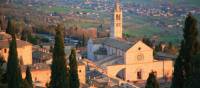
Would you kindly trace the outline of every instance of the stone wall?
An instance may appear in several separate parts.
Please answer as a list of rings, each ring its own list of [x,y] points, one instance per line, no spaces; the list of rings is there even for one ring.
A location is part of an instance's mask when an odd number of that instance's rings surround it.
[[[50,68],[46,68],[48,69],[39,69],[31,70],[32,78],[33,82],[39,81],[42,87],[45,87],[45,84],[50,82],[51,72]],[[85,84],[86,82],[86,72],[85,65],[79,65],[78,68],[78,72],[80,83]],[[26,74],[26,73],[24,70],[22,73],[22,77],[25,78]]]
[[[18,54],[19,61],[21,59],[22,59],[23,65],[31,65],[32,63],[32,45],[25,45],[27,46],[19,47],[17,48]],[[2,48],[1,50],[1,54],[5,59],[7,62],[9,53],[9,48]]]

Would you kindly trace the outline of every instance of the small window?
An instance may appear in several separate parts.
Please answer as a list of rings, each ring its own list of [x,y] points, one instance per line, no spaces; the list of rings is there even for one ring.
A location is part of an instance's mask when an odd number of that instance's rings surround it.
[[[120,20],[121,18],[120,19],[120,14],[117,14],[116,16],[116,20]]]
[[[141,50],[141,47],[139,47],[138,50]]]
[[[4,53],[7,53],[7,49],[4,49]]]

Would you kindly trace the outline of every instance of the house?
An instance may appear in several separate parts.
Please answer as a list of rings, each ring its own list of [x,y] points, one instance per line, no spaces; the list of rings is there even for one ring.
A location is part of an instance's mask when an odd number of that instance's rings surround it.
[[[24,65],[28,65],[32,64],[32,44],[28,42],[18,39],[16,39],[17,47],[19,61],[21,62],[20,64]],[[5,33],[6,32],[0,32],[0,55],[4,57],[3,58],[7,61],[8,60],[9,50],[9,42],[11,41],[11,37],[10,35]]]

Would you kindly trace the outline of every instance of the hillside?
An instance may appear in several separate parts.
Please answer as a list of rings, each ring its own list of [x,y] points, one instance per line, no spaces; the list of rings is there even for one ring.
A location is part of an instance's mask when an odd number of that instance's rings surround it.
[[[23,1],[23,3],[17,3],[6,5],[1,2],[1,8],[4,15],[8,16],[12,15],[21,20],[25,19],[39,30],[43,30],[48,28],[48,25],[52,25],[52,24],[61,22],[65,24],[66,28],[77,26],[77,27],[86,29],[89,28],[98,28],[102,24],[104,30],[109,30],[111,23],[114,0],[90,0],[91,2],[86,4],[84,0],[40,0],[42,1],[34,0],[30,0],[34,2]],[[160,41],[175,42],[180,42],[182,37],[182,30],[184,23],[184,19],[188,12],[195,11],[194,15],[200,22],[200,12],[199,14],[200,2],[197,0],[121,0],[122,4],[124,21],[123,31],[125,35],[132,37],[150,37],[148,38],[157,37]],[[20,0],[14,0],[17,1],[22,1]],[[49,29],[48,31],[53,31]]]
[[[200,5],[200,4],[199,0],[120,0],[124,2],[122,3],[133,3],[140,4],[149,5],[153,5],[151,6],[165,3],[168,3],[174,5],[182,5],[186,6],[184,5],[188,6],[199,7]]]

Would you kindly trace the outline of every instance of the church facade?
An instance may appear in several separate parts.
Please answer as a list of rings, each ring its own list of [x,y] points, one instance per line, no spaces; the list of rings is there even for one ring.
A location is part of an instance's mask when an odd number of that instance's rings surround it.
[[[87,48],[88,53],[87,54],[87,58],[94,61],[95,62],[100,66],[107,69],[107,75],[111,77],[117,77],[127,81],[134,81],[145,80],[147,79],[150,72],[154,71],[156,74],[158,78],[169,78],[172,76],[173,68],[173,62],[170,60],[158,60],[154,59],[153,53],[153,49],[141,41],[130,42],[123,39],[122,36],[122,30],[123,32],[122,25],[123,21],[122,20],[122,10],[118,1],[117,1],[115,5],[114,13],[113,18],[114,19],[112,25],[110,33],[110,37],[106,38],[89,39],[88,41]]]

